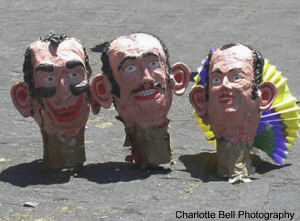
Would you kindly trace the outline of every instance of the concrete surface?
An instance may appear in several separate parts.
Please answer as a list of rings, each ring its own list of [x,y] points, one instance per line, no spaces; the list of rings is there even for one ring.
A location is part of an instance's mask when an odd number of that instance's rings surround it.
[[[86,146],[87,160],[81,173],[73,175],[67,173],[55,174],[43,170],[41,162],[42,154],[42,138],[38,127],[32,118],[23,118],[14,107],[10,98],[10,88],[14,82],[22,80],[22,68],[24,52],[30,43],[51,31],[58,33],[62,32],[81,39],[88,50],[94,74],[100,72],[101,66],[98,53],[92,52],[91,48],[115,37],[137,31],[153,33],[160,37],[168,46],[172,64],[178,61],[186,62],[194,72],[211,47],[219,46],[231,42],[240,42],[252,45],[259,50],[289,78],[289,85],[294,95],[299,99],[300,95],[299,61],[300,57],[300,2],[296,0],[241,1],[237,0],[224,1],[210,0],[176,0],[162,1],[130,0],[44,1],[25,0],[11,1],[1,0],[0,5],[0,96],[0,120],[1,124],[0,147],[0,220],[105,220],[183,220],[176,217],[176,211],[207,213],[244,210],[248,212],[295,212],[294,220],[300,220],[300,160],[300,152],[299,139],[291,151],[285,166],[280,167],[272,163],[265,157],[254,157],[254,165],[258,168],[252,183],[233,185],[217,178],[215,148],[206,142],[201,128],[196,125],[188,100],[188,93],[181,97],[176,97],[169,115],[171,122],[171,141],[174,146],[176,165],[157,171],[142,171],[125,162],[124,158],[130,151],[122,146],[124,139],[123,125],[115,120],[115,109],[102,109],[99,115],[90,115],[88,123],[89,128],[86,132]],[[22,205],[27,201],[39,203],[35,208],[26,207]],[[263,220],[265,219],[237,218],[214,219],[216,220]],[[199,218],[195,220],[215,220],[211,218]]]

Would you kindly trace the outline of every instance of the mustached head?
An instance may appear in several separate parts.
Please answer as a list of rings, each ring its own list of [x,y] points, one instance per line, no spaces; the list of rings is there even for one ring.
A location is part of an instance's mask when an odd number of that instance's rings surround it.
[[[149,87],[145,87],[145,85],[141,85],[141,86],[131,91],[130,95],[137,93],[146,89],[156,89],[156,88],[160,89],[164,89],[161,83],[152,83]]]

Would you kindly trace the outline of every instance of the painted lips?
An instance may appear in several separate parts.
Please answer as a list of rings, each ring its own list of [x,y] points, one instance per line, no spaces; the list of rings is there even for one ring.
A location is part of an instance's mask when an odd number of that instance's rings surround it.
[[[147,88],[149,89],[144,89],[139,91],[134,94],[133,98],[137,100],[149,100],[154,99],[158,97],[160,92],[158,88]]]
[[[225,104],[233,104],[234,102],[234,96],[230,94],[222,94],[219,98],[220,103]]]
[[[71,106],[58,109],[54,108],[50,103],[46,103],[49,108],[51,112],[57,121],[62,122],[66,122],[76,120],[79,116],[83,100],[83,98],[82,96],[76,104]]]

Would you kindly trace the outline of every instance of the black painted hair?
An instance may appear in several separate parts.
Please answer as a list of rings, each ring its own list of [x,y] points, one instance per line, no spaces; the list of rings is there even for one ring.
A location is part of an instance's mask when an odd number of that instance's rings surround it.
[[[33,98],[34,94],[34,85],[33,72],[33,68],[31,60],[33,54],[33,50],[29,46],[26,51],[23,65],[23,69],[24,77],[23,75],[24,81],[28,84],[30,91],[30,93]],[[44,42],[50,42],[50,44],[56,45],[56,48],[62,41],[66,40],[71,38],[64,34],[54,34],[50,33],[44,37],[41,37],[40,40]],[[83,47],[85,58],[85,64],[88,78],[90,78],[91,74],[92,74],[92,70],[89,63],[89,58],[86,52],[86,51],[85,47]],[[74,39],[77,41],[83,46],[83,45],[80,40]]]
[[[262,55],[258,50],[254,49],[250,46],[242,44],[241,45],[248,47],[251,51],[252,49],[253,61],[254,79],[252,87],[252,99],[255,100],[258,96],[258,87],[263,81],[263,75],[264,59]],[[221,47],[220,50],[225,50],[232,47],[241,44],[231,43],[229,44],[227,44]],[[213,54],[214,53],[210,51],[207,57],[208,61],[207,67],[206,65],[207,70],[209,70],[210,66],[211,58]],[[207,84],[205,85],[206,93],[206,99],[208,99],[209,78],[209,75],[207,75]]]
[[[59,45],[62,42],[68,38],[68,36],[64,34],[56,34],[50,33],[44,37],[40,37],[40,40],[44,42],[49,42],[50,40],[51,44]]]
[[[120,97],[120,89],[118,84],[114,78],[111,66],[110,67],[109,56],[109,49],[110,45],[113,41],[117,39],[116,37],[116,39],[106,42],[101,45],[103,48],[101,57],[102,65],[102,70],[103,74],[107,76],[109,79],[112,85],[112,88],[111,93],[117,96],[118,97]],[[167,47],[165,45],[161,39],[154,35],[152,34],[144,33],[142,34],[147,34],[155,38],[159,41],[162,46],[166,56],[166,62],[167,74],[168,74],[171,68],[169,61],[169,55]],[[138,32],[136,33],[131,33],[134,34],[138,34],[142,32]]]

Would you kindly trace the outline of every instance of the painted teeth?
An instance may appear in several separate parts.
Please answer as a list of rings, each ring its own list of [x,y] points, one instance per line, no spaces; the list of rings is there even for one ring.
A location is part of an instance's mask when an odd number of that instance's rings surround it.
[[[61,111],[56,112],[59,114],[67,114],[73,111],[71,110],[63,110]]]
[[[233,98],[229,97],[225,97],[221,98],[221,101],[233,100]]]
[[[139,95],[140,96],[147,96],[151,95],[155,93],[155,90],[151,89],[153,90],[148,90],[140,92]]]

